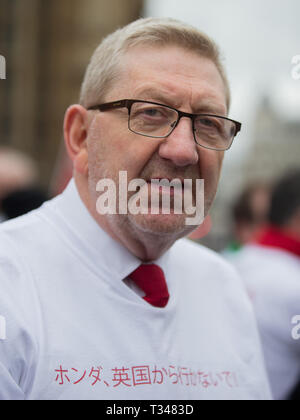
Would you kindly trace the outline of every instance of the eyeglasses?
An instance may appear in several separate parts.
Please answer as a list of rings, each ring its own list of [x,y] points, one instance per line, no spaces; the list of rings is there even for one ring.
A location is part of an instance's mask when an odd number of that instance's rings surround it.
[[[88,110],[93,110],[106,111],[121,108],[127,108],[129,117],[128,120],[128,126],[129,130],[139,135],[152,138],[167,138],[174,130],[183,116],[191,119],[194,139],[199,146],[209,149],[219,151],[229,150],[235,137],[241,129],[241,123],[222,116],[207,114],[194,114],[183,112],[169,106],[154,102],[124,99],[90,107]]]

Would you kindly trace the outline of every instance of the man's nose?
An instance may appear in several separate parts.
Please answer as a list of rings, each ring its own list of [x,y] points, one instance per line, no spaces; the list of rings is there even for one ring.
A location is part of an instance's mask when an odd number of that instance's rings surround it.
[[[170,160],[177,166],[181,167],[183,166],[194,165],[198,163],[199,157],[196,143],[194,139],[192,128],[192,121],[188,118],[182,118],[179,122],[177,126],[174,130],[161,144],[159,148],[159,153],[160,157]]]

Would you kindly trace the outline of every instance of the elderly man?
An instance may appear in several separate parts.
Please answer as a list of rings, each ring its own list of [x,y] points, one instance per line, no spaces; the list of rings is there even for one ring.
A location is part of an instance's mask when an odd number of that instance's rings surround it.
[[[176,211],[180,195],[192,196],[191,204],[199,208],[197,181],[202,178],[205,184],[204,217],[208,212],[216,192],[224,154],[240,128],[240,124],[228,118],[229,88],[216,46],[208,37],[190,26],[168,19],[141,19],[107,37],[93,55],[82,86],[80,105],[71,106],[66,113],[64,127],[66,146],[74,165],[74,178],[62,195],[47,203],[40,209],[1,227],[0,264],[0,307],[6,331],[0,344],[0,398],[8,399],[269,399],[270,395],[253,314],[244,289],[234,270],[214,253],[182,238],[196,228],[188,223],[188,210]],[[180,183],[171,188],[153,181],[176,180]],[[159,198],[158,202],[144,204],[154,191]],[[170,211],[164,212],[163,198],[171,202]],[[113,192],[121,197],[115,212]],[[121,183],[125,174],[127,182],[127,198]],[[127,211],[133,202],[141,211]],[[103,179],[113,188],[103,188]],[[104,194],[110,203],[105,209]]]

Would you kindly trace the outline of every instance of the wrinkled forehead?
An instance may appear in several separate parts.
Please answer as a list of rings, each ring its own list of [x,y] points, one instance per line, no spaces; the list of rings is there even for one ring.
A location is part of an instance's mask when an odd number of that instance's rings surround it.
[[[178,107],[183,103],[187,95],[192,103],[196,103],[205,100],[214,103],[220,110],[225,115],[228,109],[228,99],[226,93],[225,83],[215,63],[210,59],[196,52],[176,46],[156,46],[142,45],[132,48],[123,54],[120,64],[119,80],[114,85],[110,94],[110,99],[120,98],[145,99],[149,100],[152,99],[161,100],[158,96],[161,92],[162,99],[170,98],[170,105]]]

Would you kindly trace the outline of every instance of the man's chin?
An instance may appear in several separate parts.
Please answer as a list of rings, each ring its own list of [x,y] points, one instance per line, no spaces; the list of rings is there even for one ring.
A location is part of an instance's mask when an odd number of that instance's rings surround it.
[[[174,214],[147,214],[129,215],[129,219],[132,224],[137,228],[146,233],[150,233],[158,235],[175,235],[181,237],[188,235],[194,228],[186,225],[186,220],[187,216],[183,214]]]

